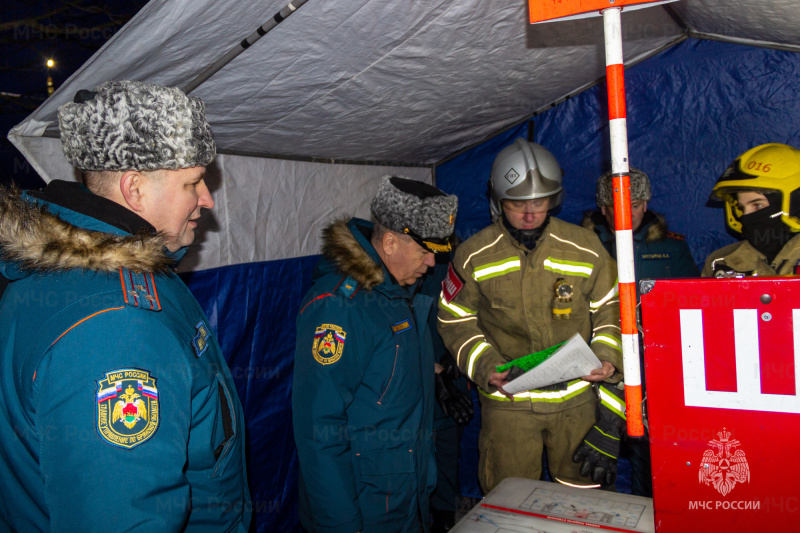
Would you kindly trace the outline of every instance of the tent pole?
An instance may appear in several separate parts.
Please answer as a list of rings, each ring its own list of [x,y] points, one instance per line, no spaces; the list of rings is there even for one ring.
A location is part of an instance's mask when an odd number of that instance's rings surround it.
[[[609,124],[612,158],[616,244],[621,318],[621,325],[625,387],[627,427],[629,436],[639,437],[644,436],[642,417],[642,393],[638,335],[636,320],[636,290],[632,223],[630,199],[630,187],[625,98],[620,8],[616,7],[603,10],[609,113]]]
[[[225,66],[246,49],[270,31],[294,12],[307,2],[307,0],[293,0],[272,17],[273,18],[258,28],[222,57],[216,61],[183,88],[184,93],[188,94]]]

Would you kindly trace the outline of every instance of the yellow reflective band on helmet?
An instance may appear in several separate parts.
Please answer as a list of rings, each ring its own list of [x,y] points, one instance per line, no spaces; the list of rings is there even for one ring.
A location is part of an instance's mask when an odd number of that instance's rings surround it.
[[[594,264],[556,259],[549,257],[544,262],[544,269],[554,272],[566,275],[573,275],[581,277],[589,278],[593,271]]]
[[[473,273],[473,276],[476,281],[482,281],[510,273],[514,271],[519,271],[521,267],[521,263],[519,257],[514,257],[487,264],[475,269]]]
[[[469,352],[468,357],[467,375],[470,379],[474,379],[474,374],[473,374],[475,362],[490,345],[485,342],[480,342]]]
[[[557,391],[541,391],[535,390],[529,391],[525,391],[512,395],[516,399],[527,399],[533,402],[559,403],[570,399],[587,390],[591,385],[589,382],[579,379],[569,382],[566,389]],[[512,401],[499,391],[489,394],[478,387],[478,391],[485,396],[493,400],[504,401]]]
[[[610,410],[615,413],[623,419],[626,419],[626,407],[624,403],[620,401],[618,397],[609,392],[601,385],[599,388],[599,393],[601,404],[605,406]]]
[[[618,281],[616,279],[612,288],[601,300],[597,301],[590,301],[590,311],[594,312],[598,309],[603,305],[607,303],[613,298],[618,295],[619,291]]]
[[[621,344],[621,340],[614,336],[607,334],[599,334],[601,335],[596,335],[591,339],[590,344],[597,342],[605,344],[611,347],[620,352],[622,352]]]
[[[447,303],[443,295],[442,296],[439,301],[440,306],[447,310],[454,316],[460,318],[472,316],[475,316],[477,313],[457,304],[453,302]]]

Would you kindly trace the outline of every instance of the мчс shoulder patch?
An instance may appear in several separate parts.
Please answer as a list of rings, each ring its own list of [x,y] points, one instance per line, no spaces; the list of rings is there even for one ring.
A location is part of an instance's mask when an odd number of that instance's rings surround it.
[[[448,270],[447,275],[442,282],[442,296],[445,302],[449,304],[456,295],[462,290],[464,283],[454,269],[451,262],[448,266]]]
[[[325,365],[334,363],[339,360],[342,354],[345,342],[346,333],[338,326],[331,324],[323,324],[316,329],[314,337],[312,352],[315,359],[320,363]]]
[[[98,387],[96,395],[97,405],[97,427],[99,435],[110,444],[121,447],[131,449],[147,441],[156,431],[160,422],[158,392],[155,378],[150,376],[149,371],[131,368],[108,371],[103,379],[97,381]]]

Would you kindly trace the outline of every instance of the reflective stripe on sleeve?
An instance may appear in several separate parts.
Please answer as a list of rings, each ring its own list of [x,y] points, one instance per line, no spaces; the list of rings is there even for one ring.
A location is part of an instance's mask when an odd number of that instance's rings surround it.
[[[458,305],[452,301],[449,303],[446,302],[443,295],[440,299],[440,306],[447,310],[454,316],[460,318],[473,316],[477,316],[477,313],[463,306]]]
[[[620,352],[622,352],[621,340],[617,337],[614,336],[607,333],[603,333],[594,336],[590,341],[590,345],[599,342],[605,344],[611,347]]]
[[[467,375],[470,379],[474,379],[474,365],[476,361],[482,354],[490,345],[484,341],[477,344],[472,349],[468,354],[468,358]]]
[[[619,286],[617,281],[616,281],[611,289],[603,298],[598,301],[590,301],[590,312],[596,312],[603,304],[610,303],[611,299],[618,295],[619,291]]]
[[[620,401],[614,394],[610,393],[601,385],[599,388],[599,393],[601,404],[605,406],[610,410],[615,413],[623,419],[626,419],[624,402]]]
[[[471,320],[477,320],[477,316],[472,316],[464,318],[450,320],[446,320],[441,318],[442,317],[437,317],[437,321],[448,324],[452,323],[456,323],[465,322]]]

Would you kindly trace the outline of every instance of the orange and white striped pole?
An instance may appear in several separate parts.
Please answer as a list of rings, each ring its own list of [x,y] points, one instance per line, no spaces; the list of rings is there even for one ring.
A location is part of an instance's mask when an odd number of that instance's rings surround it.
[[[621,319],[621,325],[625,387],[627,428],[630,436],[640,437],[644,435],[641,407],[642,403],[642,394],[638,332],[636,320],[636,288],[631,208],[624,79],[620,8],[610,8],[602,11],[604,23],[610,139],[611,148],[614,197],[615,228]]]

